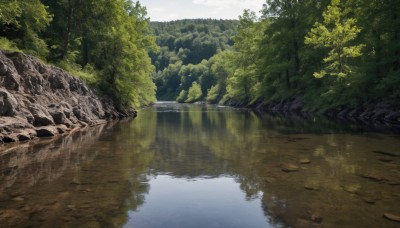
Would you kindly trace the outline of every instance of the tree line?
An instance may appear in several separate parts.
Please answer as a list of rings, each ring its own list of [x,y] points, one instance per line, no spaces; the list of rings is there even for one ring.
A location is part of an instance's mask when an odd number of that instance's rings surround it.
[[[296,1],[290,0],[267,0],[263,7],[262,16],[258,18],[254,12],[246,11],[240,16],[236,34],[232,38],[234,43],[232,48],[219,52],[208,60],[192,67],[194,69],[199,68],[211,81],[199,79],[187,82],[190,87],[181,87],[177,101],[190,102],[198,100],[205,100],[211,103],[227,103],[235,105],[248,106],[273,101],[280,101],[293,98],[303,98],[311,110],[321,110],[342,105],[357,106],[385,101],[399,106],[400,98],[400,21],[399,17],[400,7],[396,0],[323,0],[319,1],[309,0]],[[181,68],[181,84],[197,72]]]
[[[39,57],[45,61],[60,66],[73,74],[81,77],[94,86],[102,93],[111,98],[121,107],[132,105],[138,106],[152,104],[155,100],[156,87],[149,75],[155,69],[148,54],[148,50],[157,50],[157,46],[148,25],[149,21],[146,15],[146,9],[137,2],[129,0],[1,0],[0,4],[0,49],[22,51]]]
[[[238,20],[194,19],[192,20],[182,20],[167,22],[151,22],[150,26],[156,38],[156,42],[160,47],[160,51],[151,53],[152,62],[156,68],[156,72],[152,75],[157,86],[157,98],[161,100],[175,100],[182,90],[188,91],[194,81],[199,84],[204,93],[215,81],[209,71],[209,65],[208,60],[216,54],[228,49],[233,45],[232,36],[236,33],[236,29],[238,24]]]

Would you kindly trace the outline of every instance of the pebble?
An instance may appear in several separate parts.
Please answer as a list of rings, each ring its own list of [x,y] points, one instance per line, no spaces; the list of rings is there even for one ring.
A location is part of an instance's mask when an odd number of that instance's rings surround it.
[[[299,171],[299,167],[293,164],[284,164],[282,167],[282,171],[287,172],[295,172]]]
[[[308,159],[301,159],[300,162],[302,164],[309,164],[312,162]]]
[[[357,184],[351,184],[343,186],[342,186],[344,191],[345,191],[352,194],[357,194],[361,187]]]
[[[323,219],[319,214],[320,213],[313,213],[311,216],[311,221],[315,222],[316,223],[321,223]]]
[[[369,204],[375,204],[375,200],[369,198],[365,198],[363,199],[364,201],[365,202]]]
[[[386,219],[397,222],[400,222],[400,216],[388,213],[384,213],[384,215],[383,215]]]
[[[319,186],[310,184],[306,184],[305,186],[304,184],[304,188],[307,190],[314,191],[319,191],[320,190]]]
[[[383,151],[375,150],[377,151],[372,151],[375,153],[389,156],[394,157],[400,157],[400,153],[391,152]]]
[[[14,197],[13,200],[16,201],[24,201],[25,199],[21,197]]]
[[[368,179],[379,182],[384,180],[384,178],[377,176],[373,174],[361,174],[360,176],[366,179]]]
[[[391,162],[394,160],[390,157],[386,156],[385,157],[381,157],[380,156],[379,161],[386,162]]]

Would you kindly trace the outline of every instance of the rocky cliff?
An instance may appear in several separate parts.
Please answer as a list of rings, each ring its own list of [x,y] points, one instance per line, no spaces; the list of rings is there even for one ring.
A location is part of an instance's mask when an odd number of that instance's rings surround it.
[[[103,123],[108,119],[112,119],[136,115],[136,111],[132,109],[125,111],[118,111],[114,106],[110,100],[100,98],[93,90],[87,87],[83,81],[72,76],[61,69],[53,66],[46,65],[33,57],[22,53],[0,51],[0,143],[5,143],[28,140],[38,137],[54,136],[55,135],[65,133],[78,128]]]

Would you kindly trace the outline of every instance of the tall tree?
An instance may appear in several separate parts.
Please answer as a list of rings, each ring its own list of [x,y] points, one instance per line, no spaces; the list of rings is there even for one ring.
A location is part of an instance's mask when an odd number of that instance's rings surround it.
[[[361,30],[357,25],[357,19],[349,17],[349,8],[343,7],[340,0],[332,0],[326,11],[323,14],[323,23],[316,22],[314,26],[307,35],[304,43],[312,45],[318,48],[324,47],[329,49],[329,55],[322,61],[327,65],[319,72],[315,72],[314,76],[318,78],[324,77],[326,75],[334,76],[341,80],[353,72],[349,61],[352,58],[358,57],[362,55],[361,51],[365,44],[353,44],[353,42],[357,37]]]

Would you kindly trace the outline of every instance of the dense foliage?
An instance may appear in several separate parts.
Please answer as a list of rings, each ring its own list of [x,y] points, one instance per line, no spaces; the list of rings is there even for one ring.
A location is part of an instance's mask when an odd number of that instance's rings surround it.
[[[155,92],[156,88],[150,77],[150,73],[154,70],[148,55],[148,50],[156,50],[154,39],[148,26],[149,20],[146,16],[146,9],[139,4],[128,0],[29,0],[1,0],[0,5],[0,49],[18,49],[37,56],[61,67],[97,86],[104,94],[111,98],[121,107],[129,105],[146,105],[155,101]]]
[[[235,33],[239,21],[232,20],[194,19],[196,20],[183,20],[168,22],[152,22],[150,24],[156,38],[156,42],[160,47],[160,51],[156,53],[151,53],[152,61],[157,70],[154,76],[158,89],[157,94],[157,98],[161,100],[175,100],[181,91],[188,91],[194,81],[201,85],[202,92],[206,94],[207,90],[215,82],[209,73],[209,65],[208,61],[211,57],[220,52],[230,48],[233,43],[231,38]]]
[[[319,1],[309,0],[296,1],[290,0],[266,0],[260,17],[247,10],[237,21],[204,19],[167,22],[149,22],[144,7],[129,0],[1,0],[0,5],[0,47],[4,49],[23,50],[64,68],[92,83],[122,106],[133,104],[140,105],[154,103],[156,94],[159,100],[177,100],[181,102],[193,102],[202,100],[212,103],[226,103],[244,106],[296,98],[303,98],[311,109],[321,110],[342,105],[360,105],[385,101],[400,105],[400,21],[399,17],[400,5],[396,0],[323,0]],[[149,76],[154,69],[152,76],[154,84]]]
[[[217,52],[213,57],[196,65],[186,65],[180,60],[170,62],[167,68],[157,74],[157,83],[163,94],[179,95],[179,101],[187,102],[188,91],[194,81],[201,86],[203,100],[213,103],[219,102],[245,106],[274,101],[279,101],[295,98],[305,99],[309,109],[321,110],[342,105],[359,106],[366,103],[389,102],[399,106],[400,98],[400,21],[399,17],[400,5],[394,0],[383,1],[379,0],[324,0],[320,1],[306,0],[301,1],[283,0],[267,0],[264,5],[261,18],[246,10],[240,18],[237,31],[232,39],[234,43],[233,48]],[[175,48],[171,41],[171,50]]]

